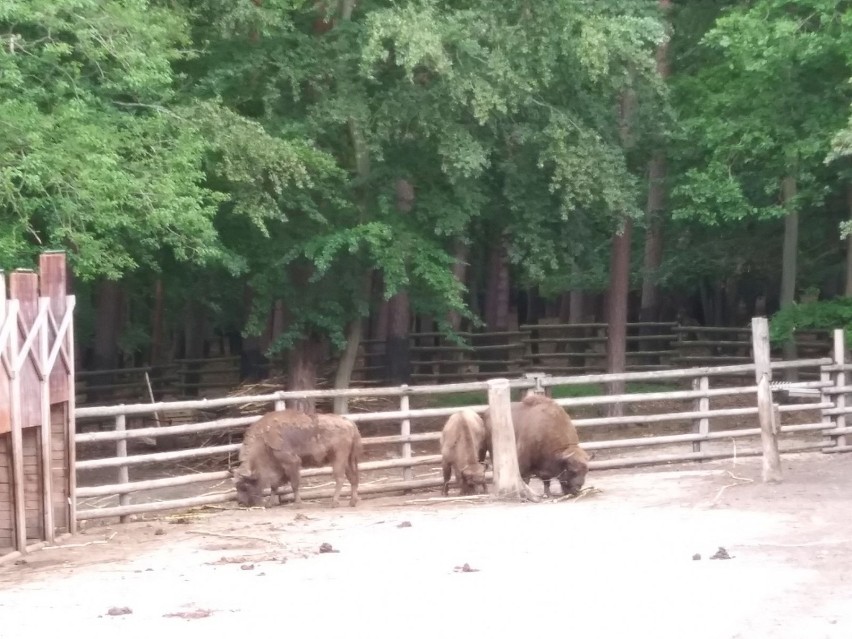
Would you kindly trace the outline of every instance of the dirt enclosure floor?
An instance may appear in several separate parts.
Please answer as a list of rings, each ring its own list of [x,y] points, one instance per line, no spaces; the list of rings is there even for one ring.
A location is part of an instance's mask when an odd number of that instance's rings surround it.
[[[433,637],[524,636],[674,638],[810,639],[852,637],[852,485],[852,456],[817,454],[786,455],[783,484],[761,484],[759,458],[639,470],[590,473],[587,485],[596,488],[577,499],[528,504],[497,503],[489,500],[434,502],[436,491],[364,501],[356,508],[331,509],[327,502],[253,510],[211,509],[89,530],[61,542],[64,547],[36,551],[20,563],[0,566],[0,637],[46,637],[64,629],[88,638],[270,636]]]

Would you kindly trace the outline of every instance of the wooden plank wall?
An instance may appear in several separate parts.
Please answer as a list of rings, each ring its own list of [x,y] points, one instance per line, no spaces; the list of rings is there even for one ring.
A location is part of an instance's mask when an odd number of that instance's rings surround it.
[[[64,353],[57,353],[50,370],[46,371],[49,356],[57,347],[57,339],[69,304],[65,255],[61,253],[45,253],[40,257],[39,273],[28,270],[16,270],[7,277],[0,271],[0,327],[6,318],[8,298],[18,300],[20,325],[11,327],[14,333],[4,346],[10,369],[16,367],[10,356],[14,343],[21,351],[38,321],[44,333],[35,335],[29,345],[30,356],[17,362],[20,391],[17,401],[20,408],[20,435],[22,446],[21,463],[16,466],[13,455],[12,375],[0,364],[0,555],[36,541],[53,539],[56,534],[74,529],[69,504],[73,483],[73,452],[69,448],[72,404],[70,394],[73,376],[73,322],[63,340]],[[23,470],[23,480],[16,488],[23,488],[23,520],[26,534],[23,540],[17,524],[15,468]],[[48,298],[48,307],[53,317],[43,315],[40,320],[40,298]],[[40,382],[39,367],[49,373],[46,382]]]
[[[12,502],[12,485],[11,452],[8,433],[0,436],[0,556],[13,549],[14,544],[14,510]]]

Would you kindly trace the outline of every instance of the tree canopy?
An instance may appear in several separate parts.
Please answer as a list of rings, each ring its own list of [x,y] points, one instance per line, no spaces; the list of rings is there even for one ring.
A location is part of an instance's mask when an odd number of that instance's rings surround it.
[[[640,266],[642,234],[634,235],[631,287],[650,276],[666,293],[659,317],[707,305],[708,290],[726,283],[727,310],[703,308],[704,321],[735,321],[737,303],[753,307],[761,296],[776,305],[784,242],[798,253],[798,290],[817,287],[828,297],[840,292],[846,265],[841,233],[852,214],[846,202],[852,141],[849,2],[824,0],[684,1],[669,13],[659,0],[486,3],[482,0],[332,1],[268,0],[8,0],[0,12],[0,267],[28,266],[44,248],[68,250],[81,293],[82,340],[94,339],[111,295],[122,295],[121,348],[144,359],[162,321],[181,343],[198,331],[260,336],[268,353],[297,349],[307,338],[342,352],[354,322],[371,317],[374,331],[388,299],[404,291],[413,316],[450,333],[453,314],[481,326],[500,271],[512,290],[552,304],[574,290],[594,299],[608,288],[610,241],[627,219],[644,226],[650,160],[665,149],[670,203],[662,213],[663,259],[651,275]],[[804,220],[794,245],[783,220],[794,210]],[[668,55],[672,77],[661,75],[659,55]],[[151,307],[163,303],[163,318],[151,318]],[[750,250],[756,233],[767,240]]]

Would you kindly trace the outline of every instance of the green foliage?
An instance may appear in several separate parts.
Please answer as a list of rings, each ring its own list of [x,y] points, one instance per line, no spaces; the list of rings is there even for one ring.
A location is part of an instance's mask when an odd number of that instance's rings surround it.
[[[141,264],[153,265],[162,249],[170,250],[178,260],[204,262],[214,259],[220,250],[212,223],[219,197],[201,186],[205,176],[200,162],[207,142],[166,107],[172,95],[173,65],[187,41],[186,25],[179,14],[138,1],[97,2],[88,0],[5,2],[0,14],[5,40],[0,52],[0,183],[0,265],[9,266],[32,261],[35,251],[51,246],[70,250],[76,275],[85,280],[100,277],[116,278]]]
[[[717,224],[725,220],[738,221],[750,216],[777,217],[783,214],[779,201],[780,180],[786,175],[796,178],[799,188],[796,206],[801,209],[821,205],[827,193],[826,180],[832,177],[824,171],[823,162],[831,147],[831,139],[842,125],[843,110],[852,97],[852,87],[846,81],[850,74],[848,52],[852,43],[841,2],[759,0],[722,10],[695,50],[689,53],[690,71],[675,75],[674,98],[682,117],[676,135],[678,160],[685,168],[673,192],[677,216]],[[707,9],[699,2],[691,9],[699,15]]]
[[[795,304],[774,314],[771,319],[770,326],[770,341],[777,343],[782,343],[793,338],[797,330],[809,330],[816,329],[831,330],[839,328],[844,328],[847,344],[852,345],[852,298],[844,297],[831,300]]]

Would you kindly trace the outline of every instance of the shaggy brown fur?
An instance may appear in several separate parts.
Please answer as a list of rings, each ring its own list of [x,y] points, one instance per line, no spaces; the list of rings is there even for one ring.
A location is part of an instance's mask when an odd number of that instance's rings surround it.
[[[582,489],[588,469],[589,455],[580,445],[576,429],[567,413],[553,400],[543,395],[529,394],[521,401],[511,403],[512,418],[515,430],[519,467],[522,478],[528,483],[531,476],[536,475],[544,482],[545,496],[550,497],[550,479],[558,479],[564,494],[576,494]],[[485,415],[486,428],[490,431],[488,411]]]
[[[333,505],[338,506],[344,476],[348,479],[351,487],[350,505],[355,506],[359,500],[357,492],[359,477],[358,464],[362,450],[361,435],[354,423],[340,416],[332,414],[309,415],[295,410],[285,410],[267,413],[246,430],[239,455],[240,465],[234,472],[238,503],[242,505],[256,506],[262,504],[264,490],[271,487],[273,494],[280,487],[289,482],[293,491],[294,504],[300,504],[300,471],[302,467],[316,467],[331,464],[335,483]],[[279,504],[283,500],[279,494]]]
[[[467,408],[450,416],[441,433],[441,446],[443,477],[442,495],[448,495],[450,478],[453,471],[460,488],[460,495],[474,494],[477,486],[486,486],[484,459],[488,448],[487,434],[482,418],[476,413]]]

